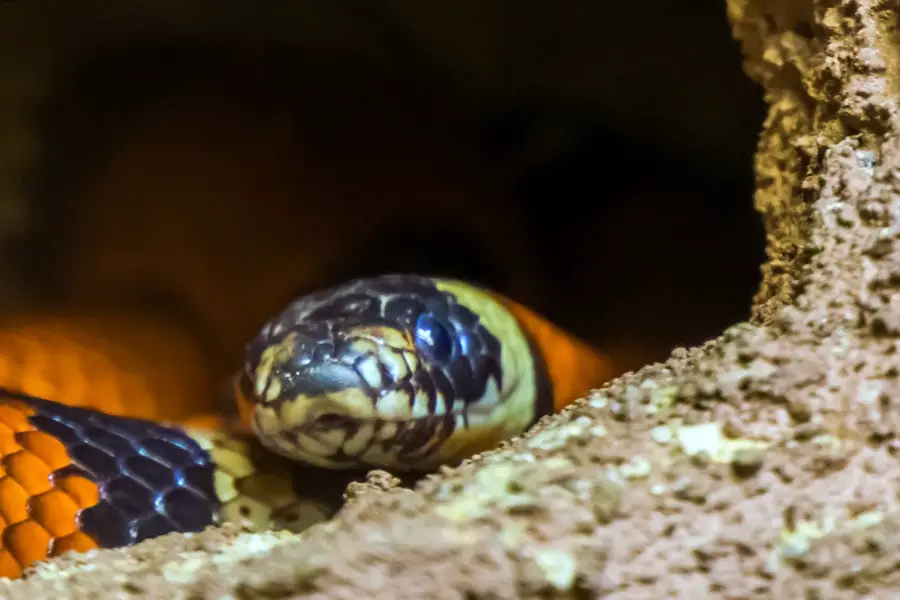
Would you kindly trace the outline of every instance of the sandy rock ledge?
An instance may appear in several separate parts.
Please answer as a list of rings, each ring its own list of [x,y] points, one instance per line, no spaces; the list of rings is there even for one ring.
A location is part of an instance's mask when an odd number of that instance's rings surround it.
[[[701,348],[676,351],[669,361],[625,376],[505,447],[424,481],[414,492],[391,486],[381,473],[333,520],[300,535],[251,535],[225,528],[191,536],[170,535],[130,549],[67,557],[34,570],[22,581],[0,583],[5,598],[531,598],[900,598],[900,516],[898,512],[900,397],[900,293],[900,115],[897,104],[898,76],[897,2],[872,0],[804,2],[730,0],[729,15],[747,56],[747,72],[764,86],[770,109],[759,143],[757,205],[767,220],[769,258],[750,324],[737,325]]]

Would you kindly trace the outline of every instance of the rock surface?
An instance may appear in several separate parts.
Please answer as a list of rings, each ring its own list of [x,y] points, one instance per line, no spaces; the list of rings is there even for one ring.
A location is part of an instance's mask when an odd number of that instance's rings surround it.
[[[129,549],[66,557],[32,570],[25,580],[0,583],[0,595],[10,598],[575,598],[825,598],[894,597],[900,594],[892,529],[900,526],[897,495],[900,409],[892,404],[898,396],[900,313],[900,112],[897,105],[898,75],[897,2],[881,0],[789,1],[729,0],[730,19],[747,56],[747,72],[765,87],[770,110],[759,143],[757,205],[767,222],[769,258],[751,323],[737,325],[703,347],[676,351],[669,361],[624,376],[506,446],[424,480],[414,491],[402,489],[383,473],[373,473],[369,485],[353,486],[348,503],[336,518],[299,535],[250,535],[225,528],[191,536],[170,535]]]

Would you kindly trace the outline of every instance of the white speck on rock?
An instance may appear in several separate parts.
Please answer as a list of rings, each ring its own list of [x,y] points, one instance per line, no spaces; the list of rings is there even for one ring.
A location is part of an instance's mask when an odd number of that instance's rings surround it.
[[[570,553],[555,549],[544,549],[536,552],[534,557],[537,564],[541,568],[550,584],[556,589],[560,591],[565,591],[570,589],[574,583],[577,572],[577,564],[576,560]]]

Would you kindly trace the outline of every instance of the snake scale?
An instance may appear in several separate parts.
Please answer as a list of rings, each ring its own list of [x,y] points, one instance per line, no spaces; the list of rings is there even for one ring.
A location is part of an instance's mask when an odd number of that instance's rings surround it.
[[[382,468],[399,472],[426,471],[453,464],[523,432],[539,418],[555,411],[612,377],[611,362],[599,352],[518,303],[482,287],[457,280],[415,275],[389,275],[354,280],[296,299],[264,325],[246,347],[245,360],[229,383],[232,411],[197,415],[156,406],[153,394],[118,394],[119,404],[107,410],[101,401],[63,402],[48,382],[54,376],[86,398],[99,393],[104,383],[119,376],[98,357],[92,370],[71,358],[71,347],[47,337],[46,328],[0,333],[1,365],[0,415],[0,576],[17,577],[30,565],[65,552],[125,546],[171,532],[195,532],[227,520],[257,528],[303,529],[315,510],[295,466],[308,465],[323,469]]]

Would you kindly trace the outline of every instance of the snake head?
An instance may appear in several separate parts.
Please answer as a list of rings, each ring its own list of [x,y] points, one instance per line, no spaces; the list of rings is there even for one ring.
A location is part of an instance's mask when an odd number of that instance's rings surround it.
[[[534,419],[535,373],[528,342],[512,316],[492,295],[465,283],[410,275],[393,275],[354,281],[300,298],[266,324],[247,347],[240,388],[241,401],[249,412],[253,430],[265,446],[278,453],[309,464],[331,468],[380,467],[404,470],[429,468],[470,455],[524,429]]]

